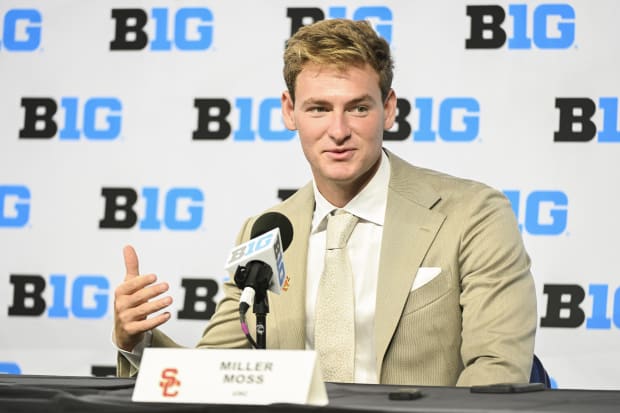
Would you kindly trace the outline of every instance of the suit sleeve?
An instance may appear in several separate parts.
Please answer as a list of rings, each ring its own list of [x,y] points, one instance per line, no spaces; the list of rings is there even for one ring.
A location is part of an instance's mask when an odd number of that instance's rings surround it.
[[[467,215],[463,220],[463,229],[460,242],[459,261],[461,284],[460,304],[462,308],[462,341],[461,352],[464,368],[456,385],[465,386],[503,382],[528,382],[532,363],[537,317],[536,297],[533,278],[530,271],[530,260],[525,250],[513,211],[508,200],[498,191],[486,187],[475,193],[470,202],[464,204],[463,212]]]

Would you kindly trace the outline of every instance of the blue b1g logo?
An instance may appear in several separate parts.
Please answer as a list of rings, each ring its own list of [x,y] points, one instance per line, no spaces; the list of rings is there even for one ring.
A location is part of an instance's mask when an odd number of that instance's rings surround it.
[[[392,28],[393,14],[390,8],[383,6],[363,6],[356,8],[348,8],[344,6],[334,6],[327,8],[327,13],[322,9],[314,7],[309,7],[297,8],[291,7],[287,8],[287,15],[291,20],[291,27],[290,36],[294,34],[303,26],[311,24],[317,21],[325,20],[327,18],[348,18],[354,20],[367,20],[372,23],[377,33],[389,43],[391,43],[392,37]]]
[[[20,104],[24,109],[24,122],[23,127],[19,132],[19,139],[50,139],[58,135],[60,140],[78,140],[84,138],[91,140],[114,140],[120,136],[122,124],[122,102],[116,97],[94,97],[83,99],[75,97],[61,97],[60,102],[60,108],[55,99],[44,97],[23,97]]]
[[[13,302],[8,311],[8,316],[42,316],[47,309],[47,316],[51,318],[67,318],[72,317],[85,319],[102,318],[107,314],[108,310],[110,284],[108,278],[102,275],[88,274],[79,275],[71,280],[64,274],[50,274],[48,281],[40,275],[32,274],[11,274],[9,279],[13,287]],[[51,300],[48,293],[47,301],[43,293],[48,285],[51,289]]]
[[[199,229],[202,223],[204,207],[204,194],[200,188],[171,188],[165,192],[156,187],[148,187],[142,188],[141,197],[144,207],[143,212],[135,210],[140,197],[138,191],[132,188],[102,187],[101,195],[105,198],[104,215],[99,222],[99,228],[118,229],[127,229],[132,228],[138,223],[140,230],[159,230],[163,227],[175,231],[191,231]]]
[[[211,47],[213,39],[213,24],[214,18],[210,8],[181,8],[174,12],[167,8],[153,8],[150,12],[150,17],[146,10],[134,8],[136,9],[114,9],[110,12],[115,24],[115,37],[110,43],[110,50],[142,50],[150,46],[151,51],[169,51],[174,48],[181,51],[204,51]],[[151,27],[151,39],[146,29],[147,24]]]
[[[504,193],[511,203],[514,212],[519,222],[519,229],[533,235],[558,235],[564,232],[567,226],[568,204],[568,197],[563,191],[547,191],[539,190],[533,191],[527,194],[517,190],[505,190]],[[524,198],[524,205],[522,205],[522,198]]]
[[[0,49],[4,49],[8,51],[25,52],[37,50],[41,42],[41,31],[42,17],[40,11],[33,9],[13,9],[6,12],[3,18],[2,37],[0,40]]]
[[[586,292],[582,285],[570,284],[545,284],[543,292],[547,297],[547,306],[546,313],[541,319],[541,327],[579,328],[585,322],[586,329],[609,330],[613,328],[620,328],[620,288],[615,288],[607,284],[588,284],[588,293],[591,298],[591,306],[584,303]]]
[[[4,362],[0,362],[0,374],[21,374],[21,369],[19,365],[17,363],[13,362],[6,362],[2,361]]]
[[[470,18],[470,35],[465,44],[466,49],[499,49],[508,41],[508,49],[532,49],[532,45],[540,49],[566,49],[574,45],[575,35],[575,12],[572,6],[568,4],[541,4],[534,7],[527,4],[509,4],[508,13],[512,21],[512,33],[506,31],[505,25],[506,15],[504,8],[498,5],[468,5],[465,12]],[[528,36],[528,32],[532,32],[532,37]]]
[[[28,187],[21,185],[0,185],[0,228],[5,227],[10,227],[17,228],[24,227],[28,224],[30,216],[30,206],[31,194]]]

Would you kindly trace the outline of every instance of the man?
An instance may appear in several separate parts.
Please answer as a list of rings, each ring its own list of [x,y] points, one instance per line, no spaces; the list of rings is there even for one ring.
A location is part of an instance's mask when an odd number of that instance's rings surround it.
[[[382,148],[383,131],[393,127],[396,110],[396,94],[391,88],[393,65],[388,44],[367,23],[336,19],[319,22],[299,30],[288,42],[284,56],[284,77],[288,88],[281,97],[285,127],[298,132],[302,148],[311,168],[313,180],[284,202],[272,208],[291,219],[295,236],[284,257],[290,288],[284,294],[271,296],[266,348],[293,349],[316,348],[326,380],[411,385],[465,385],[528,381],[532,361],[536,323],[536,300],[530,266],[510,204],[501,193],[482,184],[415,167]],[[136,254],[130,246],[125,249],[126,279],[115,291],[115,343],[120,349],[118,374],[131,375],[137,371],[142,347],[177,345],[156,328],[170,318],[169,312],[150,318],[146,316],[171,305],[170,297],[155,298],[168,289],[165,283],[156,284],[154,275],[139,277]],[[238,310],[239,289],[231,282],[224,286],[225,294],[197,347],[241,348],[250,346],[239,325]],[[327,270],[326,227],[342,210],[354,220],[344,260],[353,277],[351,293],[324,286]],[[350,333],[333,340],[330,324],[341,322],[346,312],[351,312]],[[342,308],[325,323],[324,297],[331,295]],[[238,237],[238,243],[247,241],[255,218],[247,220]]]

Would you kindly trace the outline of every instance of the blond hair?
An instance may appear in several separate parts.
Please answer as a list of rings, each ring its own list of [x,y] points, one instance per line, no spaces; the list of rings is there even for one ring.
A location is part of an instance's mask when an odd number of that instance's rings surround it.
[[[356,21],[344,19],[331,19],[317,22],[299,29],[287,42],[284,54],[284,67],[283,71],[284,79],[292,100],[295,101],[295,83],[297,77],[307,63],[333,67],[345,71],[349,66],[362,67],[367,64],[375,70],[379,76],[379,85],[384,101],[390,90],[393,77],[393,62],[390,51],[389,44],[381,37],[375,31],[367,21]]]

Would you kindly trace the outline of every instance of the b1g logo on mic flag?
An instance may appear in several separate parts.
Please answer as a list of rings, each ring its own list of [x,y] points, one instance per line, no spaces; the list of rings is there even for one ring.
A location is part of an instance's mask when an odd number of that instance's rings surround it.
[[[278,227],[262,235],[247,242],[232,250],[227,260],[225,270],[234,272],[238,266],[245,265],[251,261],[256,260],[263,261],[272,268],[277,269],[278,283],[273,283],[274,292],[279,294],[282,286],[285,280],[285,273],[283,257],[283,250],[280,238],[280,231]]]

